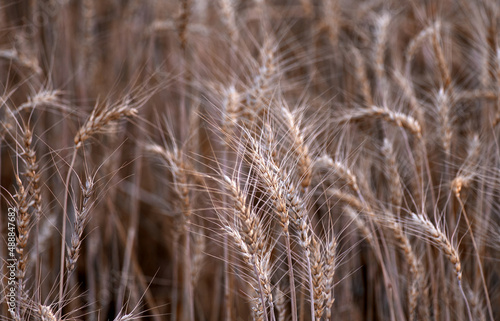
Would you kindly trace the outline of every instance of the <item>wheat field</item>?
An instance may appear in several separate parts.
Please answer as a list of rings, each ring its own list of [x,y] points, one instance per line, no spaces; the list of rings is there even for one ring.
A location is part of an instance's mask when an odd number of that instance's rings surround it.
[[[0,2],[0,191],[1,273],[0,320],[112,320],[197,321],[237,320],[281,321],[386,320],[500,320],[500,37],[500,2],[493,0],[100,0],[5,0]]]

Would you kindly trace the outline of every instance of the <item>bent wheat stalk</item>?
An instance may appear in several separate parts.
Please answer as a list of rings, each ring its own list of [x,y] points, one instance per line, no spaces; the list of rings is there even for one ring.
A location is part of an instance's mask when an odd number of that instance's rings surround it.
[[[68,211],[68,201],[71,175],[73,171],[78,151],[89,138],[96,133],[103,132],[111,122],[127,116],[131,117],[138,115],[138,110],[132,103],[130,99],[126,99],[123,103],[109,106],[102,107],[96,106],[86,122],[78,131],[74,138],[74,142],[72,155],[65,181],[65,186],[63,206],[62,229],[61,233],[60,262],[59,300],[57,313],[59,318],[62,312],[62,306],[64,299],[64,288],[66,241],[66,235]]]

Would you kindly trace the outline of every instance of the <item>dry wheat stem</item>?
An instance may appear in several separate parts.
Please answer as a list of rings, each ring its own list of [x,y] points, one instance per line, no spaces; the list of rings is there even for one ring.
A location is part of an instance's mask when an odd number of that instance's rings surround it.
[[[83,45],[82,59],[84,68],[88,68],[92,72],[93,67],[91,64],[94,59],[94,55],[95,51],[93,49],[94,41],[94,30],[96,26],[96,11],[95,4],[93,0],[83,0],[82,5],[83,31],[83,37],[82,41]]]
[[[497,86],[496,95],[496,115],[493,122],[493,128],[495,128],[500,122],[500,91],[499,87],[500,83],[500,48],[498,47],[497,46],[496,51],[495,67],[496,71],[495,75],[496,81],[496,88]]]
[[[222,131],[224,135],[222,141],[222,147],[220,163],[224,175],[226,175],[228,159],[228,146],[224,140],[225,138],[232,137],[238,120],[237,115],[240,102],[240,95],[233,85],[231,86],[223,92],[222,125]],[[231,255],[228,241],[228,237],[226,233],[224,233],[223,240],[223,251],[224,261],[223,259],[224,271],[223,281],[224,283],[224,295],[225,316],[226,320],[232,319],[231,291],[230,287],[231,281],[231,275],[229,272],[229,266],[231,262]],[[227,194],[222,194],[222,205],[225,209],[227,201]],[[228,2],[229,0],[224,0],[221,4],[230,6],[233,4]],[[232,7],[227,10],[235,10]],[[229,217],[222,217],[227,220]]]
[[[118,290],[118,298],[116,304],[116,310],[121,312],[123,300],[125,294],[125,290],[129,283],[126,277],[129,273],[132,257],[132,253],[136,238],[139,221],[139,201],[138,196],[140,188],[139,189],[142,173],[142,162],[143,158],[142,157],[134,162],[134,195],[137,197],[133,197],[130,212],[131,219],[130,220],[130,224],[128,228],[123,261],[121,272],[121,280]],[[142,152],[142,148],[138,143],[135,147],[135,154]],[[139,141],[140,137],[138,137]]]
[[[191,273],[191,277],[192,287],[194,288],[196,285],[202,270],[203,263],[204,263],[205,256],[204,254],[206,246],[205,237],[203,231],[199,230],[193,234],[194,241],[193,243],[194,251],[191,251],[193,256],[192,263],[193,267]]]
[[[275,305],[277,309],[278,313],[278,320],[276,321],[285,321],[286,319],[286,298],[284,293],[279,286],[276,287],[275,301]]]

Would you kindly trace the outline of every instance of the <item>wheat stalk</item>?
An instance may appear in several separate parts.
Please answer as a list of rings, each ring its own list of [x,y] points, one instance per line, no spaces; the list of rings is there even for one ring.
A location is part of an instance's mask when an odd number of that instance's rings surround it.
[[[406,74],[410,74],[410,68],[412,60],[417,50],[427,38],[435,33],[435,25],[431,25],[423,29],[414,37],[412,39],[408,45],[406,51],[405,56],[405,60],[406,66],[405,68]]]
[[[192,215],[191,200],[188,185],[188,170],[189,165],[186,162],[182,151],[175,146],[173,147],[171,151],[166,149],[159,145],[153,144],[146,146],[146,151],[158,156],[167,164],[172,174],[173,179],[174,191],[180,203],[180,207],[182,212],[181,221],[181,231],[185,238],[185,247],[184,258],[187,271],[184,282],[186,289],[185,295],[188,300],[188,311],[191,318],[194,318],[194,305],[192,280],[190,280],[192,273],[191,250],[190,242],[191,238],[191,231],[190,233]]]
[[[64,270],[66,247],[66,233],[68,212],[67,214],[70,179],[75,163],[78,151],[89,138],[96,133],[104,131],[107,125],[114,121],[126,116],[136,116],[138,112],[131,99],[125,99],[123,102],[115,105],[109,105],[100,108],[97,104],[86,122],[78,131],[74,138],[73,152],[65,181],[65,185],[63,208],[61,247],[60,264],[59,299],[58,315],[62,312],[62,304],[64,293]]]
[[[57,321],[62,320],[57,318],[56,317],[49,306],[41,305],[39,305],[38,311],[41,321]]]
[[[383,102],[385,100],[387,83],[386,82],[384,55],[386,47],[386,43],[388,39],[388,33],[389,25],[391,21],[391,17],[389,13],[384,13],[376,19],[376,39],[374,59],[377,82],[379,86],[379,91],[382,95]]]

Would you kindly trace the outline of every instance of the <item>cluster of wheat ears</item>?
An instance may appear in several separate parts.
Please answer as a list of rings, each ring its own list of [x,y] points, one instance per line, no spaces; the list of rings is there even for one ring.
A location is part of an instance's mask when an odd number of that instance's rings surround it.
[[[247,0],[104,0],[8,0],[0,2],[0,68],[1,272],[2,276],[0,320],[261,320],[270,321],[337,320],[500,320],[500,150],[497,139],[500,117],[500,3],[495,0]],[[9,281],[8,212],[16,209],[16,280],[13,298]]]

